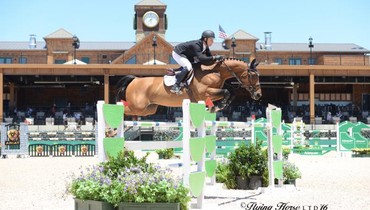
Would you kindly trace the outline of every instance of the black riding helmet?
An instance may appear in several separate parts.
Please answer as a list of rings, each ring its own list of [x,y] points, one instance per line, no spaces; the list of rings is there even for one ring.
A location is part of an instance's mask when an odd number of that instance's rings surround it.
[[[215,38],[215,33],[211,30],[205,30],[202,34],[202,35],[201,39],[204,40],[207,38]]]

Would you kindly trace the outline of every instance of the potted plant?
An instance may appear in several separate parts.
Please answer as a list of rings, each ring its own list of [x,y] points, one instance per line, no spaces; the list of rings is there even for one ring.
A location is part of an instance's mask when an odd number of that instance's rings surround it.
[[[284,184],[296,184],[295,180],[301,178],[301,173],[299,169],[295,164],[288,161],[285,161],[283,167],[283,178]]]
[[[233,152],[229,155],[229,165],[230,173],[234,176],[236,185],[235,183],[236,188],[243,189],[255,189],[262,186],[262,178],[267,170],[267,152],[263,151],[261,146],[263,141],[257,141],[255,144],[251,143],[247,145],[243,143]]]
[[[170,158],[174,157],[174,149],[172,148],[166,148],[168,149],[163,149],[155,150],[155,151],[158,155],[159,159],[172,159]]]
[[[73,179],[68,191],[75,197],[76,206],[81,207],[74,210],[81,210],[88,209],[96,202],[109,207],[93,209],[106,210],[110,210],[117,206],[119,210],[150,209],[187,209],[190,200],[189,189],[184,186],[179,178],[174,176],[169,169],[163,168],[146,163],[146,156],[140,159],[136,158],[131,150],[130,151],[120,152],[117,158],[110,157],[108,161],[87,169],[87,172],[81,172],[80,176]],[[88,203],[88,205],[82,205],[82,202]],[[91,205],[83,209],[82,207]]]

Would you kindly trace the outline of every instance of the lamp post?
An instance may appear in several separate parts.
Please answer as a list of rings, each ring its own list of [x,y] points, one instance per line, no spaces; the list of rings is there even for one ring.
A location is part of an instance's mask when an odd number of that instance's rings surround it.
[[[76,64],[76,48],[77,50],[80,46],[80,42],[77,36],[75,34],[73,37],[73,41],[72,45],[74,48],[73,60],[73,64]]]
[[[155,51],[157,44],[157,40],[156,35],[154,35],[152,41],[153,41],[152,44],[154,51],[154,59],[153,64],[156,65],[156,51]]]
[[[235,57],[235,53],[236,41],[234,35],[231,40],[232,40],[231,46],[233,49],[233,57]]]
[[[313,39],[311,36],[309,39],[309,43],[308,47],[310,48],[310,56],[309,65],[312,65],[314,63],[312,59],[313,59],[312,56],[312,48],[314,47],[313,42],[312,44]]]

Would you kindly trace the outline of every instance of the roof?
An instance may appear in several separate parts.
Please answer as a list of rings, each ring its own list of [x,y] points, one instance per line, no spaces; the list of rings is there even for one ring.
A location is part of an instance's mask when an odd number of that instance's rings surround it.
[[[129,49],[135,45],[135,42],[81,42],[80,45],[79,50],[125,50]],[[24,42],[7,41],[9,42],[4,41],[0,41],[0,50],[46,50],[45,45],[47,44],[43,41],[37,41],[36,44],[36,48],[34,49],[30,49],[29,46],[29,42],[23,41]]]
[[[317,52],[342,52],[361,53],[369,53],[370,51],[367,49],[355,44],[351,43],[314,43],[314,47],[313,47],[312,51]],[[295,52],[309,52],[310,48],[308,47],[308,43],[271,43],[272,48],[271,51],[277,51],[288,52],[286,51]],[[256,43],[257,52],[263,50],[264,43]]]
[[[44,37],[44,39],[47,38],[71,38],[74,36],[71,33],[62,28]]]
[[[166,6],[167,5],[158,0],[144,0],[134,5],[141,5],[145,6],[144,5],[148,6],[151,5],[149,6],[156,5]]]
[[[42,50],[46,49],[45,47],[46,43],[43,41],[37,41],[36,44],[36,48],[32,49],[29,48],[29,42],[27,41],[20,42],[18,41],[0,41],[0,50]]]
[[[227,39],[232,39],[230,38],[235,37],[235,39],[244,40],[259,40],[258,38],[240,29],[238,31],[228,37]]]
[[[358,45],[350,43],[315,43],[313,50],[315,52],[340,52],[363,53],[370,53],[370,51]],[[81,42],[80,45],[79,51],[84,50],[127,50],[133,47],[137,43],[133,42]],[[29,49],[29,42],[27,41],[20,42],[14,41],[0,41],[0,50],[46,50],[45,45],[47,44],[43,41],[36,41],[36,49]],[[286,51],[295,52],[309,52],[310,50],[307,43],[272,43],[272,51],[277,52],[275,51],[288,52]],[[209,48],[213,51],[221,51],[225,50],[222,46],[222,42],[216,42]],[[257,43],[256,46],[258,52],[264,50],[259,47],[265,43]],[[170,45],[175,46],[182,42],[169,42]]]
[[[71,64],[82,65],[86,65],[86,63],[78,59],[75,59],[71,60],[67,62],[63,63],[66,64]]]
[[[131,48],[137,43],[133,42],[81,42],[80,45],[79,50],[126,50]]]

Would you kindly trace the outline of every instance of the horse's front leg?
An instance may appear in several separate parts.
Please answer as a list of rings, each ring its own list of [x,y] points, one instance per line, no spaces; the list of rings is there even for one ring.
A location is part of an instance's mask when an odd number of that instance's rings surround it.
[[[231,95],[229,91],[226,89],[220,89],[212,88],[208,88],[206,92],[207,95],[205,95],[209,97],[213,100],[220,100],[221,98],[221,101],[217,102],[217,104],[216,106],[211,108],[211,112],[216,112],[223,109],[228,106],[231,102],[232,101],[229,101]]]

